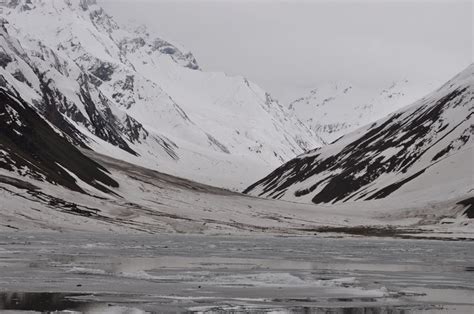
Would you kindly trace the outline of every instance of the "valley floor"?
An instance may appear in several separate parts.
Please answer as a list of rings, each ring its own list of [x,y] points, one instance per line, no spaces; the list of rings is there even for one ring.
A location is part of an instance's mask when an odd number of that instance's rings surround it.
[[[41,311],[68,310],[96,313],[141,313],[147,311],[172,312],[219,312],[226,311],[288,313],[421,313],[472,313],[474,309],[474,243],[467,241],[449,243],[439,241],[368,238],[350,239],[322,238],[303,236],[280,237],[272,236],[145,235],[131,235],[68,233],[0,233],[0,310]]]
[[[77,182],[88,194],[79,193],[44,182],[29,180],[6,171],[0,171],[0,231],[27,231],[32,232],[55,231],[78,231],[124,233],[130,234],[155,233],[232,234],[317,235],[323,237],[339,234],[358,236],[374,236],[407,238],[416,237],[462,240],[474,239],[474,222],[462,215],[467,206],[458,203],[466,200],[468,196],[450,200],[432,202],[400,199],[363,202],[321,206],[255,198],[175,177],[86,151],[88,155],[109,169],[112,176],[121,186],[114,190],[115,195],[110,195],[94,189],[85,183]]]

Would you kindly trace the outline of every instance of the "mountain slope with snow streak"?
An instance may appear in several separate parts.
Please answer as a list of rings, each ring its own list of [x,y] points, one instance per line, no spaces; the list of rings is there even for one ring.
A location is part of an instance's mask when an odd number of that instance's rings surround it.
[[[25,100],[35,105],[41,115],[66,134],[73,143],[121,159],[151,168],[218,186],[237,189],[244,187],[273,168],[310,148],[322,144],[316,135],[262,89],[242,77],[230,77],[221,73],[210,73],[202,71],[193,55],[160,38],[155,38],[142,28],[132,31],[121,28],[94,0],[10,0],[1,9],[3,30],[0,51],[0,70],[19,91]]]
[[[0,168],[29,179],[29,181],[44,181],[67,188],[73,191],[85,193],[84,186],[106,193],[113,193],[110,189],[118,187],[118,183],[112,179],[106,169],[84,155],[64,138],[60,132],[39,116],[37,112],[19,97],[3,78],[0,85]],[[17,180],[9,176],[0,176],[0,181],[15,186],[36,190],[32,184]]]
[[[387,117],[344,136],[334,143],[299,156],[280,167],[266,177],[249,187],[245,192],[251,195],[302,202],[325,203],[335,203],[381,199],[401,199],[433,201],[461,197],[469,198],[474,192],[474,143],[473,139],[474,85],[474,63],[437,90],[408,107],[401,109]]]

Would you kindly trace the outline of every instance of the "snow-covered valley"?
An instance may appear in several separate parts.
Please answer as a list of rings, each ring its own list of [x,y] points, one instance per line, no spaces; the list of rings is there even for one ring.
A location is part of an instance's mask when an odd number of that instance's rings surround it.
[[[385,118],[350,133],[332,144],[316,149],[324,141],[267,93],[244,78],[202,71],[192,54],[150,34],[143,28],[131,31],[120,27],[92,0],[22,0],[3,5],[0,35],[2,50],[0,128],[1,230],[57,230],[130,232],[245,233],[299,234],[337,232],[364,235],[414,236],[472,238],[472,145],[472,65],[431,94]],[[247,189],[248,194],[287,201],[258,199],[220,188],[244,187],[308,148],[313,149],[293,159]],[[404,99],[394,86],[388,89],[386,98]],[[347,87],[344,93],[360,101]]]
[[[398,81],[376,93],[348,83],[322,85],[286,107],[246,77],[206,71],[188,50],[153,34],[145,27],[120,26],[93,0],[0,0],[0,312],[134,313],[163,312],[214,313],[230,312],[283,313],[386,313],[409,314],[470,313],[474,311],[473,261],[474,221],[474,63],[441,86],[430,86],[427,96],[408,81]]]
[[[3,106],[0,110],[0,173],[2,230],[87,230],[92,231],[218,233],[225,232],[310,233],[316,230],[337,231],[353,228],[352,233],[369,233],[371,226],[393,235],[408,232],[390,229],[409,228],[416,234],[428,225],[439,235],[449,228],[448,237],[471,237],[472,169],[468,167],[472,152],[472,65],[432,94],[388,117],[354,131],[333,144],[317,149],[325,141],[311,125],[307,127],[296,117],[302,101],[295,102],[287,109],[256,85],[244,78],[203,71],[191,53],[151,34],[144,27],[132,30],[121,27],[93,0],[20,0],[2,4],[1,37],[0,95]],[[244,191],[255,196],[319,204],[315,206],[259,199],[211,186],[240,190],[291,158],[311,148]],[[409,84],[392,86],[372,101],[387,110],[386,99],[403,103]],[[363,93],[347,86],[341,93],[359,103]],[[330,98],[316,107],[337,109]],[[316,91],[305,102],[310,105],[322,96]],[[374,115],[368,111],[367,122]],[[348,203],[333,206],[326,203]]]
[[[0,170],[0,190],[2,201],[0,208],[0,231],[78,231],[124,233],[165,233],[242,234],[317,234],[321,236],[334,233],[366,236],[372,234],[378,236],[474,239],[474,223],[468,217],[469,200],[461,197],[434,202],[419,201],[401,198],[395,200],[375,200],[368,202],[327,205],[302,204],[257,198],[240,194],[175,177],[88,151],[83,152],[107,169],[110,178],[120,186],[112,189],[113,193],[100,191],[78,179],[79,185],[85,192],[78,192],[47,182],[36,181],[31,184],[21,176]]]

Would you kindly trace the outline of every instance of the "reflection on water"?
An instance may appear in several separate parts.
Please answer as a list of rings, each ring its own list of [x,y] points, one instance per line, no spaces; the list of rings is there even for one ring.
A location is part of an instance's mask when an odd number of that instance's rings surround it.
[[[102,301],[97,301],[103,297],[107,298],[107,295],[101,295],[70,293],[14,292],[5,292],[0,294],[0,310],[29,311],[47,313],[56,313],[60,311],[79,313],[154,313],[161,312],[160,304],[138,302],[134,303],[136,307],[122,306],[115,301],[113,303]],[[191,308],[187,313],[269,313],[293,313],[298,314],[303,313],[326,314],[403,314],[426,313],[423,311],[419,313],[419,309],[402,308],[394,306],[348,307],[316,307],[312,306],[284,307],[261,307],[240,305],[236,306],[226,305],[221,306],[216,306]],[[139,309],[140,305],[144,306],[148,309],[153,308],[150,312]],[[128,303],[126,296],[121,302]]]
[[[347,308],[325,308],[303,307],[299,307],[295,308],[281,310],[277,309],[257,309],[259,310],[251,309],[215,309],[208,311],[202,311],[205,313],[221,313],[225,312],[238,313],[258,313],[299,314],[366,314],[411,314],[410,310],[385,307],[369,307]]]
[[[21,292],[5,292],[0,294],[0,312],[3,310],[7,310],[48,313],[55,313],[64,311],[68,312],[72,311],[75,313],[135,313],[147,313],[138,309],[134,309],[127,307],[115,306],[112,304],[97,302],[91,300],[81,299],[74,299],[77,298],[90,296],[92,295],[78,294],[57,293],[29,292],[25,293]]]
[[[335,308],[325,309],[314,309],[305,308],[299,309],[292,313],[298,313],[329,314],[408,314],[410,313],[403,309],[383,308],[339,308],[333,309]]]
[[[69,310],[79,308],[81,304],[78,302],[67,298],[67,296],[74,296],[58,293],[7,293],[0,293],[0,309],[11,310],[21,310],[25,311],[32,310],[43,312]]]
[[[474,247],[474,243],[460,242],[424,241],[377,239],[323,239],[311,237],[258,237],[161,235],[145,236],[98,235],[50,234],[0,234],[0,310],[48,312],[63,311],[90,313],[134,313],[159,312],[220,313],[224,312],[253,313],[358,313],[455,314],[474,313]],[[20,293],[26,291],[50,292],[57,291],[67,293]]]

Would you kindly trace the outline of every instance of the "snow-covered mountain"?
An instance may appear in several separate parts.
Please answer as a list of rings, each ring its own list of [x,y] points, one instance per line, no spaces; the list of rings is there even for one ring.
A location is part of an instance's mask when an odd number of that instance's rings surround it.
[[[387,198],[420,199],[427,201],[443,200],[472,195],[474,191],[474,128],[473,124],[474,100],[474,63],[437,90],[408,107],[403,108],[387,117],[344,136],[334,143],[301,155],[285,164],[263,179],[249,187],[245,192],[252,195],[302,202],[329,203]]]
[[[423,85],[415,85],[404,78],[390,83],[385,87],[379,90],[374,87],[367,87],[349,82],[340,81],[321,85],[309,91],[305,96],[295,100],[289,104],[289,110],[327,143],[331,143],[340,137],[360,127],[375,121],[419,99],[442,83],[427,82]]]
[[[120,27],[94,0],[8,0],[0,3],[2,29],[0,35],[0,74],[25,101],[35,107],[40,115],[68,136],[70,142],[95,151],[140,165],[214,185],[232,188],[244,187],[277,166],[310,148],[319,146],[321,142],[313,132],[258,86],[242,77],[231,77],[221,73],[203,72],[192,54],[162,39],[154,37],[143,28],[130,31]]]

